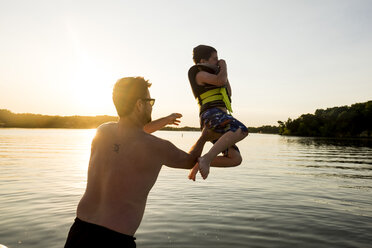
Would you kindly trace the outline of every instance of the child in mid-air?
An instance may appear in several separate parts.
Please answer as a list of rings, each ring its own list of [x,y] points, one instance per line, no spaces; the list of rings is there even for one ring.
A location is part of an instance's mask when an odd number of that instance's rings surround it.
[[[215,132],[221,135],[217,140],[213,141],[214,145],[207,153],[198,159],[198,162],[190,172],[189,179],[195,180],[198,169],[205,180],[209,174],[210,166],[217,167],[230,167],[239,165],[242,160],[239,150],[235,144],[246,137],[248,134],[248,130],[246,126],[231,115],[232,111],[231,104],[231,88],[227,76],[226,62],[222,59],[218,59],[217,51],[212,46],[200,45],[193,49],[193,58],[195,65],[190,68],[188,74],[189,79],[192,90],[195,97],[198,102],[200,109],[199,115],[201,128],[205,126]],[[217,156],[222,152],[224,156]]]

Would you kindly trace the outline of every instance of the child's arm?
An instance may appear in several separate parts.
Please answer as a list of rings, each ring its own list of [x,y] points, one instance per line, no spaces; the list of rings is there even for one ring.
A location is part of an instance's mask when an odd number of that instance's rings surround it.
[[[219,86],[225,86],[227,81],[227,70],[226,63],[223,59],[219,60],[218,65],[220,66],[220,70],[218,74],[217,75],[213,74],[203,71],[198,72],[196,76],[196,81],[199,85],[203,85],[208,84]]]
[[[160,129],[169,124],[178,125],[180,122],[179,118],[183,117],[182,116],[182,114],[178,113],[173,113],[168,116],[161,118],[160,118],[149,123],[144,126],[144,131],[147,133],[151,133],[156,131]]]
[[[231,86],[230,85],[229,80],[227,80],[226,85],[227,90],[230,98],[231,98],[232,94]]]

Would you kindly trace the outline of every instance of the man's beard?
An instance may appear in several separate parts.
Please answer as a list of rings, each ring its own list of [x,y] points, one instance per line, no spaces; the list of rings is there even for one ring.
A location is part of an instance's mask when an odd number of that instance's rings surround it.
[[[150,114],[145,111],[144,111],[142,119],[144,122],[144,124],[150,123],[152,120],[151,115],[151,111]]]
[[[151,122],[152,121],[151,114],[147,119],[147,120],[146,124]]]

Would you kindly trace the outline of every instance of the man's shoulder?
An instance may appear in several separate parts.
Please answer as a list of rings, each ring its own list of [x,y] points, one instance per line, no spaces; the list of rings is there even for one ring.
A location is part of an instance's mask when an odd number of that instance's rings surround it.
[[[119,125],[118,124],[118,122],[110,121],[112,122],[107,122],[100,125],[100,127],[99,125],[97,129],[102,129],[111,127]]]
[[[107,137],[107,135],[109,135],[115,132],[116,129],[117,131],[117,127],[118,123],[116,122],[108,122],[101,124],[98,128],[97,126],[96,132],[95,139],[100,138]]]
[[[107,122],[105,123],[104,123],[97,127],[97,132],[102,132],[109,131],[115,128],[117,128],[118,122]]]

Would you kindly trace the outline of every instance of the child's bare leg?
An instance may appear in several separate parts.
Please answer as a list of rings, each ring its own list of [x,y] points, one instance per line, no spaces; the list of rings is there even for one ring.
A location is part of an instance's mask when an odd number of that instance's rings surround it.
[[[217,156],[211,163],[211,167],[232,167],[237,166],[241,164],[242,160],[241,154],[237,150],[232,147],[230,147],[229,149],[228,147],[228,152],[227,156]],[[194,167],[190,170],[190,172],[188,176],[189,179],[195,181],[196,179],[197,172],[199,171],[199,165],[197,162]]]
[[[199,170],[199,165],[197,162],[192,169],[191,168],[188,176],[188,178],[191,180],[195,181],[196,179],[196,175]],[[208,141],[211,141],[219,139],[223,134],[214,132],[215,131],[209,130],[210,134],[209,138],[211,139]]]
[[[211,167],[232,167],[240,165],[242,161],[242,158],[240,152],[239,152],[235,149],[233,147],[229,147],[227,156],[217,156],[211,163]]]
[[[197,162],[194,167],[190,170],[190,172],[188,176],[189,179],[195,181],[196,179],[196,175],[199,170],[199,165]]]
[[[234,132],[230,131],[221,136],[218,140],[207,153],[198,159],[199,167],[200,172],[204,180],[205,179],[206,179],[209,173],[210,165],[213,160],[218,154],[234,144],[245,138],[248,134],[248,132],[244,132],[239,128]]]

